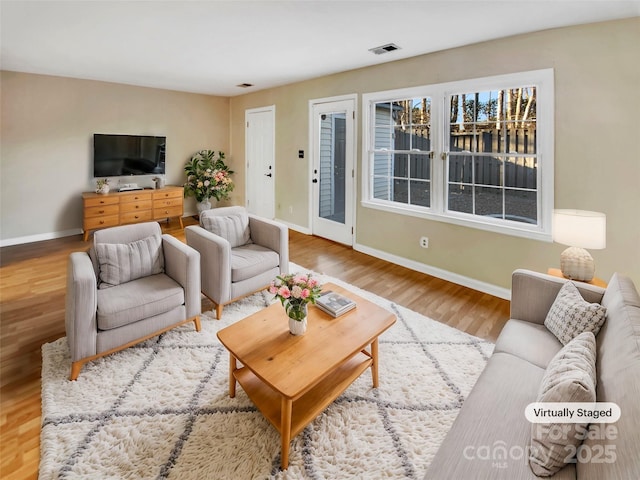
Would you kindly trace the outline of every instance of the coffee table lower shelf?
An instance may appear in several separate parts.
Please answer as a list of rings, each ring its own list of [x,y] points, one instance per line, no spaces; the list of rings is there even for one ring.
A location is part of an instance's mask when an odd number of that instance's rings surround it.
[[[280,433],[282,441],[282,465],[285,470],[288,465],[288,453],[290,439],[298,434],[336,399],[357,378],[372,365],[373,360],[369,352],[363,351],[358,353],[342,364],[306,392],[297,398],[287,398],[264,383],[246,367],[233,370],[233,375],[248,396],[268,420]]]

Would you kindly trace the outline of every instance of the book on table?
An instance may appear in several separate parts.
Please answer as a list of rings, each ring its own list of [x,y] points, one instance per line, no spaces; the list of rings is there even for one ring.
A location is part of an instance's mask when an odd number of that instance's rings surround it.
[[[321,294],[316,301],[318,308],[332,316],[337,317],[351,310],[356,307],[356,303],[349,298],[330,290]]]

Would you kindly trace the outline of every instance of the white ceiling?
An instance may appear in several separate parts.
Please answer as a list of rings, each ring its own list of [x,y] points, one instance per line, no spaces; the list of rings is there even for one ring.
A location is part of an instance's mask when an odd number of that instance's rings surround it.
[[[232,96],[343,71],[506,36],[551,28],[636,16],[640,16],[640,0],[557,0],[445,1],[427,0],[401,1],[344,0],[126,1],[119,0],[105,1],[2,1],[0,5],[1,29],[0,67],[5,70],[73,77],[216,95]],[[398,44],[401,50],[378,56],[367,50],[391,42]],[[251,82],[254,86],[243,90],[235,85]]]

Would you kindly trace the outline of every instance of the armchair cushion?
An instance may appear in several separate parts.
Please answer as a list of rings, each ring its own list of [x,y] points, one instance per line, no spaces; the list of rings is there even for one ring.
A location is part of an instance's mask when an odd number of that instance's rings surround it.
[[[184,290],[178,283],[165,274],[156,274],[106,289],[98,290],[97,309],[97,325],[99,330],[108,330],[126,325],[167,312],[185,303]]]
[[[153,235],[127,244],[109,243],[96,243],[95,248],[99,266],[100,290],[151,275],[159,274],[164,272],[164,259],[161,236]]]
[[[250,236],[249,219],[247,212],[234,209],[233,211],[223,215],[209,214],[206,211],[201,214],[201,224],[207,230],[227,240],[230,244],[231,248],[242,246],[251,242]]]
[[[263,273],[279,266],[280,262],[278,253],[257,244],[250,244],[241,247],[233,248],[231,252],[231,281],[235,283],[255,277]]]

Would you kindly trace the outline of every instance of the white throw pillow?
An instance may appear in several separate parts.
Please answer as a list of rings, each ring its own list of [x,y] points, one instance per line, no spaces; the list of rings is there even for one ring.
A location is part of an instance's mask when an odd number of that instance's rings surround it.
[[[162,240],[160,236],[153,235],[127,244],[103,243],[97,243],[95,247],[99,268],[100,289],[106,288],[124,283],[140,278],[164,272],[164,258],[162,248]]]
[[[242,213],[228,215],[201,215],[201,221],[203,228],[227,240],[233,248],[241,246],[250,243],[250,234],[248,213]]]
[[[560,290],[546,317],[544,324],[560,341],[563,345],[567,345],[571,340],[581,333],[588,331],[592,332],[596,336],[605,320],[606,308],[597,303],[589,303],[584,300],[577,288],[573,282],[566,282]]]
[[[596,341],[593,332],[583,332],[559,351],[549,364],[543,377],[536,402],[596,402]],[[563,467],[571,460],[582,440],[589,422],[583,423],[552,423],[548,424],[532,423],[531,434],[531,447],[529,461],[532,471],[539,476],[551,476]]]

